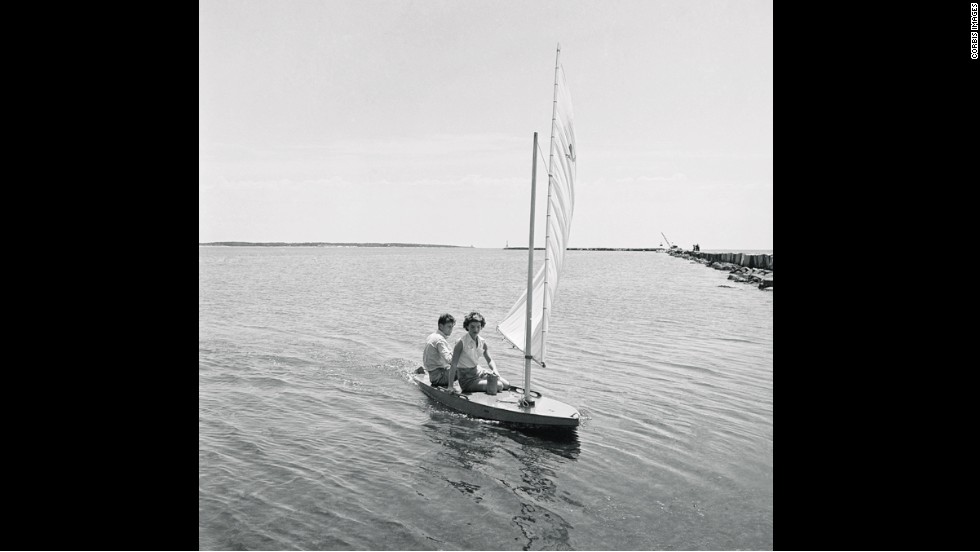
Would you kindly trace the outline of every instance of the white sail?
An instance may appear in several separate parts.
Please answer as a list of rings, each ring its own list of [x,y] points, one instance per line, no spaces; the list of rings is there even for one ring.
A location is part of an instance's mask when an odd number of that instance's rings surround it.
[[[532,291],[531,344],[530,351],[525,351],[526,311],[527,289],[523,293],[497,328],[510,343],[532,357],[535,362],[543,365],[546,351],[546,335],[548,330],[551,307],[557,296],[557,289],[564,262],[569,236],[574,204],[574,185],[576,173],[576,150],[571,99],[566,83],[563,69],[559,66],[556,71],[551,147],[549,157],[549,178],[546,232],[545,261],[534,277]]]

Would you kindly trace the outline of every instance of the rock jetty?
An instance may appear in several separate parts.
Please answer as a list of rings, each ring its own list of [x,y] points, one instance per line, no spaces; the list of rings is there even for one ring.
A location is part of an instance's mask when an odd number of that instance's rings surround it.
[[[719,270],[729,271],[728,279],[737,282],[756,284],[759,289],[773,291],[773,254],[715,253],[709,253],[698,251],[687,251],[679,249],[673,249],[668,251],[670,255],[700,263]]]
[[[632,252],[637,251],[655,251],[657,252],[665,250],[663,247],[649,248],[620,248],[598,247],[593,247],[579,248],[567,247],[567,251],[628,251]],[[506,250],[522,250],[526,251],[528,247],[508,247],[503,248]],[[535,247],[535,251],[544,250],[544,247]]]

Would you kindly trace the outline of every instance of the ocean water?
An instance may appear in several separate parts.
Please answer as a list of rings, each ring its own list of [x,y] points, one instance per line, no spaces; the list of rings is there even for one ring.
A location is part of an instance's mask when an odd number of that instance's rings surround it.
[[[579,408],[583,422],[573,434],[553,437],[462,416],[429,400],[410,382],[409,373],[420,364],[424,340],[443,311],[458,318],[454,339],[462,337],[462,316],[475,309],[489,321],[484,333],[503,376],[520,383],[524,359],[493,328],[515,302],[526,282],[527,251],[426,248],[199,247],[199,547],[203,550],[636,550],[773,549],[773,292],[727,281],[727,273],[662,253],[569,251],[552,317],[547,369],[534,368],[531,388]]]

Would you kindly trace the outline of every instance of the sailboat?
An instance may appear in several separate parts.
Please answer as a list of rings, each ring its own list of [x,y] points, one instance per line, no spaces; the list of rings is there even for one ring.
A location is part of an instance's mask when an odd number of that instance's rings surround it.
[[[535,202],[538,157],[542,154],[538,144],[538,132],[533,134],[527,287],[496,329],[512,345],[524,353],[525,364],[523,385],[493,394],[478,392],[456,394],[445,388],[431,387],[426,373],[413,375],[413,380],[426,395],[440,403],[474,417],[536,427],[578,427],[581,413],[574,407],[531,390],[531,370],[533,362],[545,368],[546,344],[551,308],[557,296],[558,283],[564,263],[574,205],[574,184],[576,173],[576,151],[571,100],[560,59],[560,43],[556,55],[550,150],[548,158],[548,183],[544,261],[537,273],[533,272],[534,250]]]

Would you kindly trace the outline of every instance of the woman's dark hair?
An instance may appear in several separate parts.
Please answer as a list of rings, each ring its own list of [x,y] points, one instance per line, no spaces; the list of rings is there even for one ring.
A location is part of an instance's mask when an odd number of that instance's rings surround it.
[[[483,316],[479,312],[473,311],[466,315],[464,319],[463,326],[464,330],[468,329],[469,324],[472,322],[479,322],[482,328],[486,326],[486,322]]]
[[[438,323],[440,326],[449,323],[455,323],[455,319],[453,315],[447,313],[440,316],[438,320]]]

